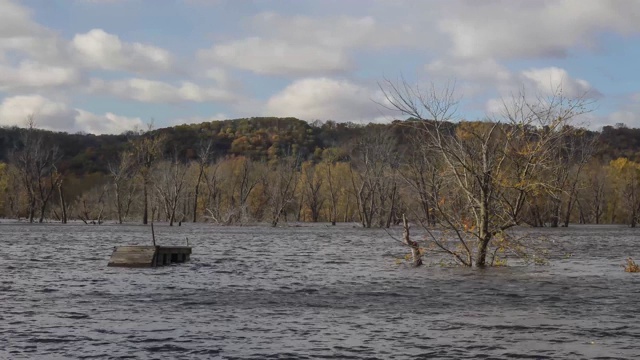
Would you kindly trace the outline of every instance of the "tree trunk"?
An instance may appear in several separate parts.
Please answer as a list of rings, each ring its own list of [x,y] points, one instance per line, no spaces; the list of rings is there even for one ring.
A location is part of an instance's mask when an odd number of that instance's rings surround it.
[[[485,238],[481,240],[478,248],[478,252],[476,258],[476,267],[481,268],[487,267],[486,266],[487,249],[490,240],[490,236],[486,236]]]
[[[43,223],[46,210],[47,202],[48,201],[43,201],[43,203],[40,208],[40,212],[39,223]]]
[[[143,195],[144,199],[143,220],[143,224],[147,225],[148,221],[148,196],[147,181],[143,179]]]
[[[301,197],[297,211],[296,221],[299,222],[301,221],[301,216],[302,216],[304,200],[304,193]],[[306,217],[302,219],[304,221],[306,221]],[[313,212],[313,209],[312,210]],[[313,218],[313,215],[312,216]]]
[[[484,171],[481,192],[480,216],[478,225],[479,231],[479,240],[478,251],[476,255],[476,267],[481,268],[486,267],[487,249],[492,236],[489,230],[489,225],[490,217],[489,210],[490,182],[491,180],[489,171]],[[483,156],[484,164],[488,163]]]
[[[271,224],[272,227],[276,227],[279,222],[282,213],[282,209],[280,209],[273,218]]]
[[[194,191],[194,195],[193,214],[193,220],[192,222],[196,223],[197,221],[197,210],[199,193],[199,189],[202,177],[204,171],[204,167],[203,166],[200,170],[199,174]]]
[[[116,206],[118,221],[119,224],[123,224],[122,207],[120,195],[120,187],[118,183],[116,182],[114,186],[115,186]]]
[[[389,212],[386,221],[385,226],[386,228],[390,228],[392,221],[392,220],[394,213],[396,198],[396,186],[394,185],[391,198],[391,203],[389,207]]]
[[[66,203],[64,195],[64,192],[62,188],[62,182],[60,182],[59,187],[58,187],[61,205],[62,214],[61,218],[61,222],[64,224],[68,223],[67,222],[67,210]]]
[[[31,200],[30,198],[29,209],[29,222],[32,223],[34,222],[35,216],[35,198],[34,196]]]
[[[553,213],[550,226],[555,228],[559,226],[560,218],[560,204],[561,204],[560,200],[554,200],[554,204]]]
[[[337,207],[334,190],[333,187],[331,171],[331,164],[327,164],[327,170],[328,176],[327,176],[331,198],[331,222],[332,226],[336,226],[337,216]]]
[[[408,223],[404,214],[403,215],[402,219],[403,223],[403,240],[405,244],[411,248],[412,261],[412,265],[415,267],[421,266],[423,264],[422,257],[418,243],[410,239],[410,234],[409,227]]]
[[[574,201],[573,190],[570,195],[568,200],[567,207],[565,215],[564,222],[563,226],[566,227],[570,226],[569,225],[571,213]]]

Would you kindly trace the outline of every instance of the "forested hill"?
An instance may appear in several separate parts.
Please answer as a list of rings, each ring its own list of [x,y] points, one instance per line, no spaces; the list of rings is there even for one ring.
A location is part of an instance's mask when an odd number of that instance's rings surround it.
[[[167,155],[177,152],[180,157],[186,160],[196,158],[198,146],[211,140],[214,156],[219,157],[242,155],[257,160],[267,160],[274,157],[290,154],[299,154],[306,159],[320,159],[323,149],[334,148],[348,148],[351,140],[363,132],[375,127],[388,128],[389,132],[400,138],[399,144],[403,144],[402,137],[410,129],[401,125],[403,121],[395,121],[390,124],[374,124],[362,125],[351,123],[338,123],[331,121],[310,123],[294,118],[255,117],[239,119],[207,122],[198,124],[188,124],[154,130],[150,133],[165,135],[167,139],[165,149]],[[58,147],[62,155],[58,170],[69,171],[78,175],[97,172],[106,172],[108,163],[114,161],[130,140],[136,137],[149,135],[131,132],[115,135],[71,134],[60,132],[43,131],[45,141]],[[605,162],[620,157],[625,157],[634,161],[640,161],[640,129],[630,128],[623,126],[606,126],[599,135],[599,145],[596,157]],[[8,162],[12,152],[22,148],[21,129],[14,127],[2,127],[0,131],[0,162]]]
[[[197,124],[188,124],[158,129],[142,134],[131,132],[115,135],[72,134],[39,130],[48,144],[57,146],[62,154],[62,160],[57,170],[67,170],[79,175],[84,173],[107,172],[108,163],[116,160],[119,153],[127,147],[128,142],[134,138],[151,134],[162,134],[166,137],[165,152],[169,155],[177,151],[180,158],[188,160],[196,157],[198,146],[211,140],[214,157],[241,155],[257,160],[266,160],[275,156],[298,154],[307,159],[318,157],[323,149],[343,146],[365,129],[369,127],[392,127],[392,125],[372,125],[364,126],[351,123],[337,123],[330,121],[311,124],[295,118],[254,117],[248,118],[208,122]],[[0,162],[10,162],[11,153],[22,148],[21,129],[16,127],[2,127],[0,131]]]

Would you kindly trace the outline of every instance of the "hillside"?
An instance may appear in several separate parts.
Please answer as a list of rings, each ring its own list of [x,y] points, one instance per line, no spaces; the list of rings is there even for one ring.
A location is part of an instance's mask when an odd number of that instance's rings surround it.
[[[373,124],[363,125],[351,123],[338,123],[331,121],[310,123],[294,118],[253,117],[248,118],[208,122],[197,124],[188,124],[154,130],[152,133],[162,133],[168,138],[165,150],[168,154],[177,150],[180,157],[184,159],[194,159],[198,145],[211,139],[214,149],[214,156],[218,158],[233,155],[242,155],[257,160],[266,160],[277,155],[297,153],[307,160],[317,158],[323,149],[335,147],[345,147],[365,129],[372,127],[386,128],[401,140],[403,134],[411,130],[403,127],[400,121],[389,124]],[[63,158],[58,169],[72,172],[78,175],[96,172],[106,172],[108,163],[115,160],[119,152],[125,148],[129,140],[142,135],[130,132],[118,135],[70,134],[62,132],[43,131],[46,141],[58,146]],[[599,146],[596,156],[604,162],[620,157],[625,157],[634,161],[640,161],[640,129],[607,126],[599,133],[595,132],[591,134],[599,136]],[[7,162],[11,153],[22,147],[20,129],[16,127],[2,127],[0,131],[0,162]]]

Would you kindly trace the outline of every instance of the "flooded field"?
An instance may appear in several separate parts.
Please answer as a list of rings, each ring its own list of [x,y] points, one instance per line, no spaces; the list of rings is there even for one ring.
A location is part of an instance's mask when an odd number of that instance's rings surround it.
[[[191,223],[181,227],[155,226],[159,244],[184,244],[186,236],[194,249],[190,263],[153,269],[107,268],[109,257],[115,245],[151,243],[148,226],[33,225],[4,223],[0,225],[0,359],[134,358],[139,359],[311,359],[510,358],[557,359],[561,358],[632,359],[640,355],[640,320],[639,316],[640,275],[624,273],[622,265],[628,256],[640,258],[640,229],[587,226],[564,229],[534,229],[561,244],[572,256],[558,256],[549,266],[509,267],[482,271],[456,268],[427,267],[414,270],[394,262],[405,250],[382,230],[353,228],[351,224],[334,227],[320,225],[281,228],[257,227],[218,227]]]

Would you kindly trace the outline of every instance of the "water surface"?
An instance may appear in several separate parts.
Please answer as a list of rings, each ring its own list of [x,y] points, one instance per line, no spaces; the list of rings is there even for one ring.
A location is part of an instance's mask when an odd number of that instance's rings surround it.
[[[396,264],[395,259],[406,251],[382,230],[353,228],[351,224],[333,227],[322,224],[280,228],[258,227],[216,227],[204,224],[186,224],[181,227],[155,226],[160,244],[183,244],[187,236],[195,251],[189,263],[153,269],[110,268],[106,266],[114,245],[149,244],[149,227],[133,225],[33,225],[0,223],[0,359],[134,358],[139,359],[314,359],[509,358],[556,359],[561,358],[634,359],[640,354],[640,326],[637,319],[640,275],[624,273],[622,266],[627,256],[640,257],[640,229],[606,226],[586,226],[563,229],[538,229],[534,234],[547,236],[565,249],[547,266],[516,266],[483,271],[455,268],[428,267],[415,269]]]

